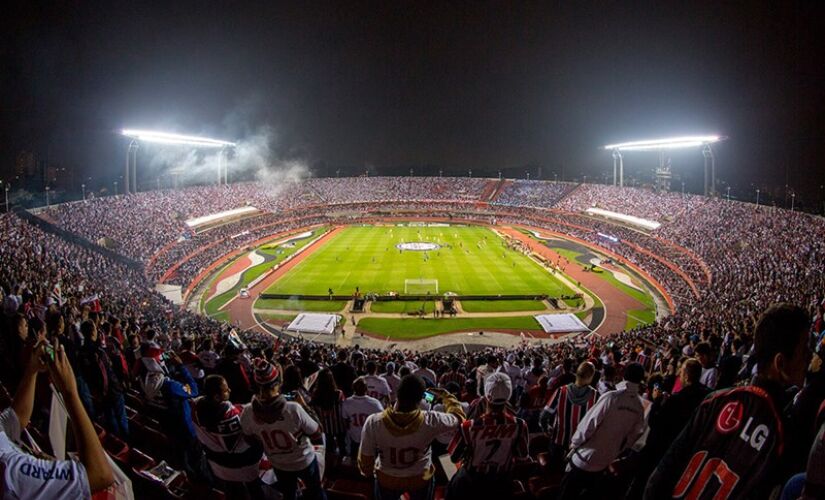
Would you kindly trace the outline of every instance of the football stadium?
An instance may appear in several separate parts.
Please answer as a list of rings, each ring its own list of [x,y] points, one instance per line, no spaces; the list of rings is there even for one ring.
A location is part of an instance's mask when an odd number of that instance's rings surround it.
[[[821,154],[821,90],[809,83],[823,76],[815,6],[693,4],[689,12],[659,5],[648,16],[627,3],[578,11],[579,6],[409,5],[347,7],[172,5],[163,11],[140,3],[90,12],[87,6],[12,9],[0,108],[0,304],[0,486],[3,498],[363,500],[794,499],[825,498],[825,171],[814,167]],[[761,80],[766,69],[784,78]]]

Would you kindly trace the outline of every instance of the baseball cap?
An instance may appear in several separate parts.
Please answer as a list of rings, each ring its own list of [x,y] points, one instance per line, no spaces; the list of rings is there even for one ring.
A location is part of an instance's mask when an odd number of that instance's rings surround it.
[[[484,384],[484,391],[487,399],[493,404],[503,404],[508,401],[512,393],[512,384],[509,376],[501,372],[496,372],[486,377]]]
[[[280,374],[277,368],[266,360],[262,358],[256,358],[253,360],[254,380],[258,385],[269,385],[280,382]]]

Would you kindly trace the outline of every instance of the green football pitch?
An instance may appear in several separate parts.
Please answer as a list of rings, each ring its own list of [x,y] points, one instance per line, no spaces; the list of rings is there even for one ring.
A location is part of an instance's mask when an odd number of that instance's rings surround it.
[[[336,295],[350,295],[358,287],[362,294],[371,292],[382,294],[389,292],[406,293],[415,294],[437,291],[440,295],[450,291],[460,295],[546,295],[557,296],[574,292],[537,263],[519,252],[506,248],[504,240],[491,230],[480,226],[448,226],[428,227],[400,225],[396,226],[351,226],[344,228],[322,247],[315,251],[267,289],[266,293],[305,295],[326,295],[330,287]],[[438,249],[426,251],[414,250],[398,250],[397,245],[403,243],[430,243],[438,245]]]

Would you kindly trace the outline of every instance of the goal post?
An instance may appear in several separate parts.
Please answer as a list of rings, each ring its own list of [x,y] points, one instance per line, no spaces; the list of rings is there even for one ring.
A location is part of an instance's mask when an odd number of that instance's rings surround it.
[[[439,283],[437,279],[405,279],[404,286],[404,295],[426,295],[427,293],[434,294],[439,294]]]

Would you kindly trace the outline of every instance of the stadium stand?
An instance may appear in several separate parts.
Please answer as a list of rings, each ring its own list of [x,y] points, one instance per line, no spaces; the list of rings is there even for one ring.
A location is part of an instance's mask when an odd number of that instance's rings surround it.
[[[243,412],[294,418],[308,429],[320,421],[327,436],[322,484],[327,498],[375,498],[374,480],[382,490],[439,498],[461,489],[438,457],[450,453],[469,468],[454,478],[493,471],[512,498],[565,498],[584,484],[591,498],[659,498],[670,493],[764,498],[777,493],[794,475],[805,472],[822,427],[825,374],[821,368],[825,304],[825,222],[819,217],[718,199],[657,193],[642,189],[520,181],[504,185],[491,205],[479,200],[489,189],[488,179],[377,178],[313,179],[274,188],[258,183],[143,193],[54,206],[42,215],[87,242],[70,241],[13,213],[0,216],[0,281],[3,309],[0,399],[15,410],[26,371],[23,350],[40,340],[62,345],[74,371],[79,398],[105,452],[131,480],[138,498],[223,498],[226,493],[255,495],[270,490],[272,462],[262,454],[256,458],[263,481],[215,473],[216,463],[232,469],[244,450],[203,442],[228,433],[220,425],[239,417],[243,434]],[[232,326],[179,309],[151,290],[156,280],[177,264],[175,282],[186,285],[207,265],[232,249],[263,236],[329,220],[329,204],[352,213],[443,214],[541,227],[604,246],[652,274],[675,298],[676,310],[661,322],[629,331],[574,337],[549,345],[518,343],[507,349],[426,353],[342,348],[253,332],[233,332]],[[342,436],[355,420],[343,418],[339,402],[351,395],[353,378],[364,376],[371,361],[380,373],[397,373],[405,381],[395,394],[408,405],[383,414],[355,416],[359,426],[369,417],[376,442],[389,432],[402,446],[372,464],[350,460]],[[184,220],[250,204],[268,213],[187,236]],[[300,381],[282,397],[250,399],[264,379],[252,364],[255,357],[270,361],[286,381]],[[531,432],[525,454],[516,440],[480,462],[471,452],[493,450],[494,441],[476,441],[473,428],[489,428],[488,435],[523,425]],[[589,384],[600,393],[597,402],[573,420],[559,412],[577,405],[576,367],[588,360],[596,370]],[[663,227],[647,233],[583,215],[592,206],[661,222]],[[48,454],[48,394],[37,393],[28,430],[34,442]],[[553,409],[570,437],[563,450],[555,449],[539,425],[539,413],[554,398]],[[275,427],[260,444],[269,453],[279,447],[319,454],[315,445]],[[685,423],[688,433],[669,447],[645,437],[679,434],[681,428],[666,430],[676,409],[696,415]],[[116,252],[148,266],[146,273],[88,247],[104,237],[117,241]],[[195,433],[192,417],[198,403],[226,409],[204,425],[207,433]],[[622,400],[637,403],[644,416],[625,423],[613,413]],[[437,401],[425,403],[420,381],[409,379],[430,369],[440,384],[429,388]],[[822,471],[813,468],[802,481],[809,499],[821,493]],[[503,381],[482,398],[479,390],[495,372],[505,374],[510,388],[502,401]],[[222,376],[227,390],[199,397],[208,376]],[[324,391],[312,380],[335,381]],[[616,236],[617,242],[607,244],[599,233]],[[157,477],[162,464],[172,480]],[[718,391],[702,404],[703,394]],[[569,468],[563,460],[572,451]],[[409,402],[419,401],[422,413]]]

